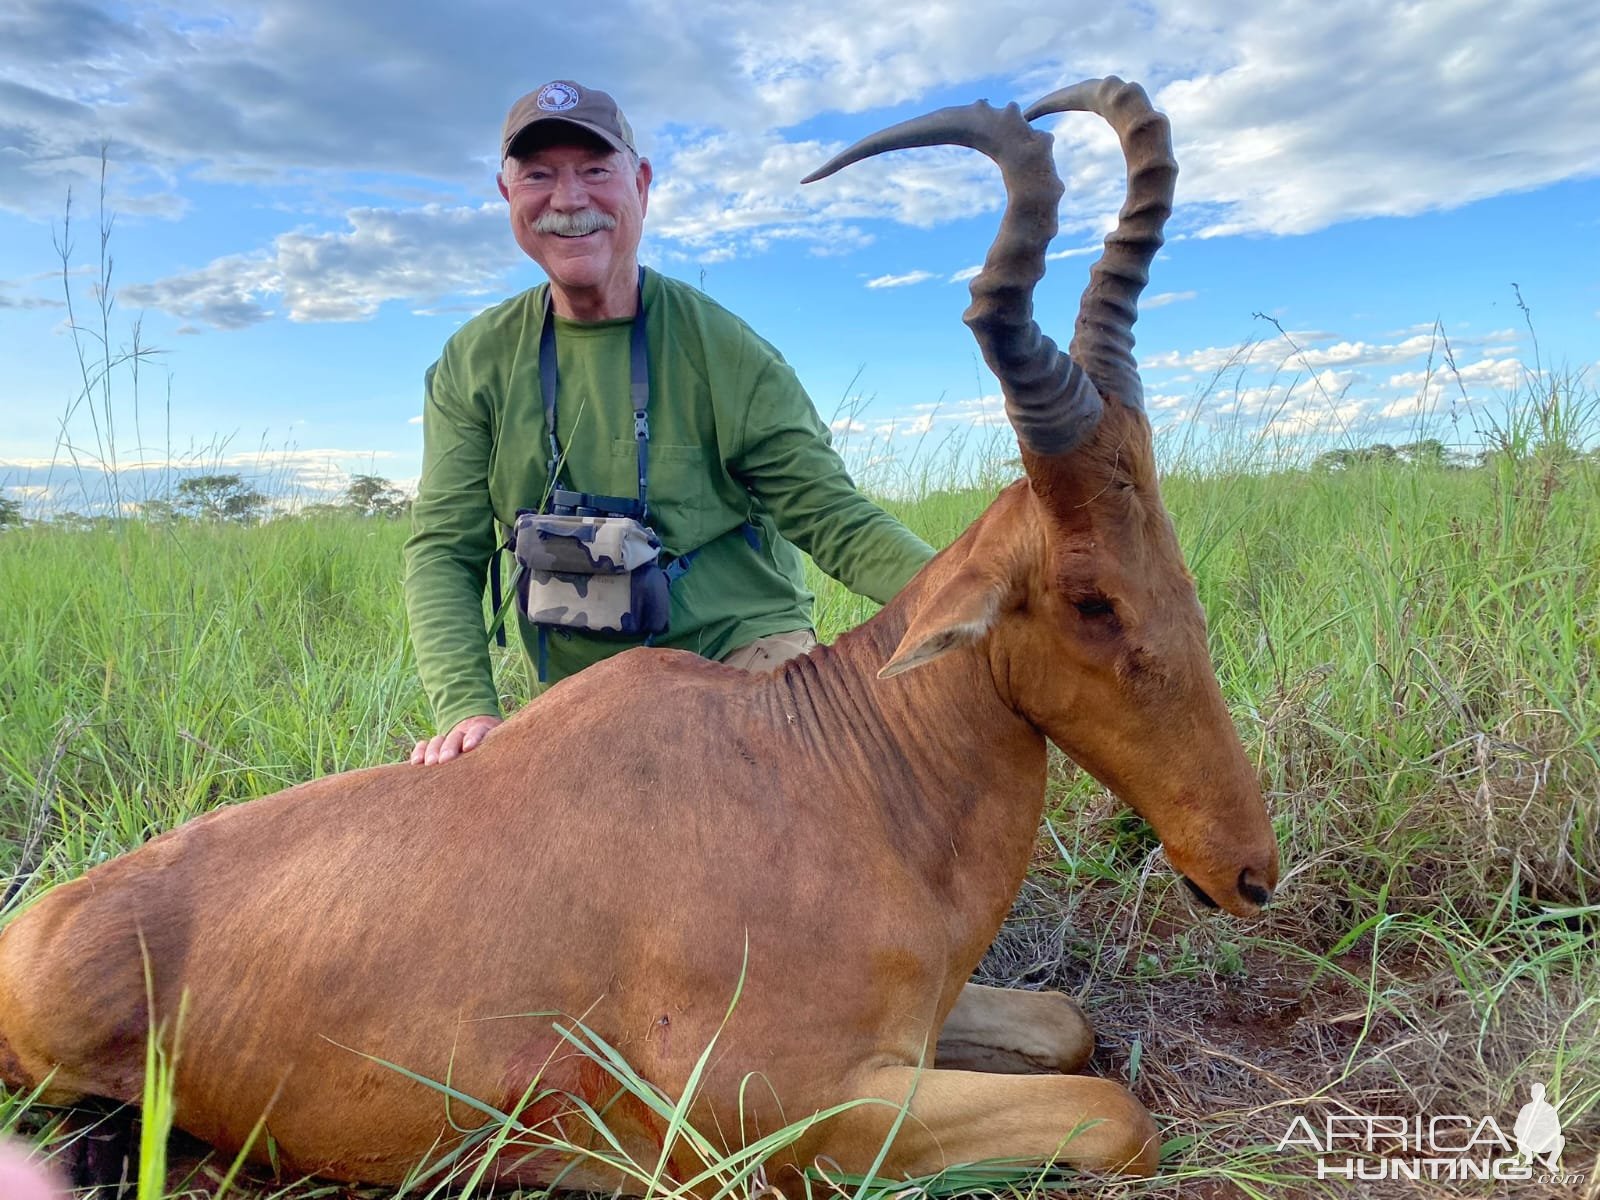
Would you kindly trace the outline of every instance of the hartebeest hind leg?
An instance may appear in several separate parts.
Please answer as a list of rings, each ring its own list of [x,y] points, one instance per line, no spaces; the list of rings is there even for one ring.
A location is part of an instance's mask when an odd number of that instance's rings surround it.
[[[1092,1053],[1094,1042],[1092,1029],[1079,1006],[1060,992],[1034,992],[990,987],[968,982],[940,1031],[935,1062],[939,1068],[1011,1074],[1057,1072],[1070,1073],[1081,1069]]]
[[[953,1165],[997,1159],[1028,1163],[1062,1163],[1084,1171],[1153,1174],[1158,1166],[1160,1139],[1152,1117],[1124,1087],[1099,1077],[1062,1075],[1007,1075],[900,1066],[876,1068],[863,1076],[862,1097],[892,1102],[856,1106],[833,1120],[825,1153],[847,1169],[866,1170],[889,1134],[899,1108],[910,1096],[910,1108],[883,1163],[882,1175],[912,1178],[933,1174]]]

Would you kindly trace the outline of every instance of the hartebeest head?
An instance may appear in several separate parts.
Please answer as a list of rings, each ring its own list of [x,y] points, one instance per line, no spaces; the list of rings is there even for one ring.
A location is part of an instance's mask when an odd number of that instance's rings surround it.
[[[973,301],[964,317],[1001,385],[1029,483],[998,510],[1011,516],[974,526],[971,551],[959,570],[918,609],[883,675],[909,670],[965,645],[986,651],[1000,692],[1075,760],[1152,823],[1173,862],[1204,901],[1247,916],[1269,900],[1278,875],[1276,843],[1254,773],[1242,750],[1209,660],[1205,619],[1160,493],[1132,345],[1137,302],[1171,208],[1176,171],[1168,125],[1138,86],[1108,77],[1056,91],[1026,111],[979,104],[941,110],[876,133],[835,157],[806,182],[890,149],[953,143],[980,150],[1000,164],[1009,200],[1000,231],[971,290]],[[1032,292],[1043,273],[1063,189],[1054,167],[1051,136],[1027,124],[1040,115],[1066,111],[1098,112],[1117,130],[1129,166],[1127,199],[1084,293],[1069,353],[1063,354],[1032,319]]]

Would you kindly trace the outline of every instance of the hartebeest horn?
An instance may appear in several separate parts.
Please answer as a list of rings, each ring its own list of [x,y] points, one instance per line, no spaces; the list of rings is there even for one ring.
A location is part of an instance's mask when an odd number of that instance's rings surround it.
[[[1000,382],[1008,416],[1023,448],[1039,455],[1057,455],[1071,450],[1093,431],[1103,411],[1101,396],[1087,374],[1042,331],[1032,317],[1032,292],[1045,270],[1045,251],[1058,229],[1057,206],[1064,189],[1054,169],[1051,136],[1029,126],[1015,103],[998,110],[983,102],[947,108],[897,124],[861,140],[804,179],[805,184],[819,180],[854,162],[895,149],[950,144],[977,149],[1000,165],[1008,202],[999,230],[979,274],[970,283],[972,303],[964,315],[989,366]]]
[[[1127,190],[1116,228],[1106,237],[1103,254],[1091,269],[1089,284],[1083,295],[1069,355],[1087,371],[1107,396],[1141,409],[1142,387],[1134,361],[1132,327],[1137,318],[1137,300],[1148,280],[1148,267],[1162,245],[1164,224],[1171,214],[1177,170],[1167,118],[1153,108],[1143,88],[1113,76],[1082,82],[1056,91],[1032,104],[1023,115],[1030,121],[1047,114],[1074,111],[1092,111],[1108,121],[1119,138],[1127,166]]]

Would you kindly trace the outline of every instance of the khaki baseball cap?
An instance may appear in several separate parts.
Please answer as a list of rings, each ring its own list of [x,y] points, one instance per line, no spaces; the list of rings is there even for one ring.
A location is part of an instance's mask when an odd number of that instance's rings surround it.
[[[636,151],[631,127],[611,96],[605,92],[588,88],[569,80],[557,80],[546,84],[516,101],[510,109],[503,128],[501,158],[505,158],[519,137],[534,126],[546,122],[561,123],[577,127],[592,134],[617,150]]]

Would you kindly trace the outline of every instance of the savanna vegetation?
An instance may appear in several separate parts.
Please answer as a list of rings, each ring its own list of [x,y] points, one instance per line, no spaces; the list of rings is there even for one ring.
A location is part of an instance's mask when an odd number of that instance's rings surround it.
[[[1581,381],[1541,379],[1513,401],[1467,456],[1425,450],[1311,455],[1292,468],[1242,454],[1198,461],[1169,439],[1164,490],[1209,614],[1216,667],[1249,753],[1259,766],[1284,849],[1285,879],[1268,916],[1249,925],[1196,910],[1145,825],[1064,760],[1057,762],[1033,868],[1012,917],[980,970],[985,981],[1068,990],[1085,1004],[1101,1035],[1094,1068],[1128,1082],[1161,1121],[1166,1139],[1163,1177],[1133,1186],[1051,1177],[1047,1188],[1151,1196],[1594,1195],[1600,1122],[1600,463],[1593,451],[1596,397]],[[430,723],[407,648],[400,593],[401,542],[400,497],[366,476],[341,502],[288,519],[245,521],[226,506],[249,487],[211,483],[174,496],[212,507],[81,526],[34,523],[0,533],[0,877],[11,876],[6,911],[195,815],[315,776],[401,758]],[[1321,1181],[1307,1135],[1336,1114],[1491,1115],[1508,1133],[1534,1082],[1544,1083],[1565,1127],[1564,1181]],[[910,486],[895,480],[890,507],[937,545],[953,539],[1009,476],[1003,455],[980,467],[930,468]],[[341,1194],[327,1185],[251,1175],[180,1144],[169,1162],[148,1163],[140,1197],[219,1195],[290,1200]],[[0,1124],[52,1152],[67,1136],[50,1112],[14,1095],[0,1104]],[[825,639],[865,618],[870,606],[817,575],[819,625]],[[1006,1172],[943,1179],[933,1190],[1027,1195],[1041,1181]],[[506,655],[497,664],[508,705],[530,692],[523,663]],[[904,1184],[819,1180],[818,1193],[899,1194]],[[412,1195],[449,1194],[471,1180],[448,1169],[418,1182]],[[728,1164],[728,1195],[757,1193],[750,1162]]]

